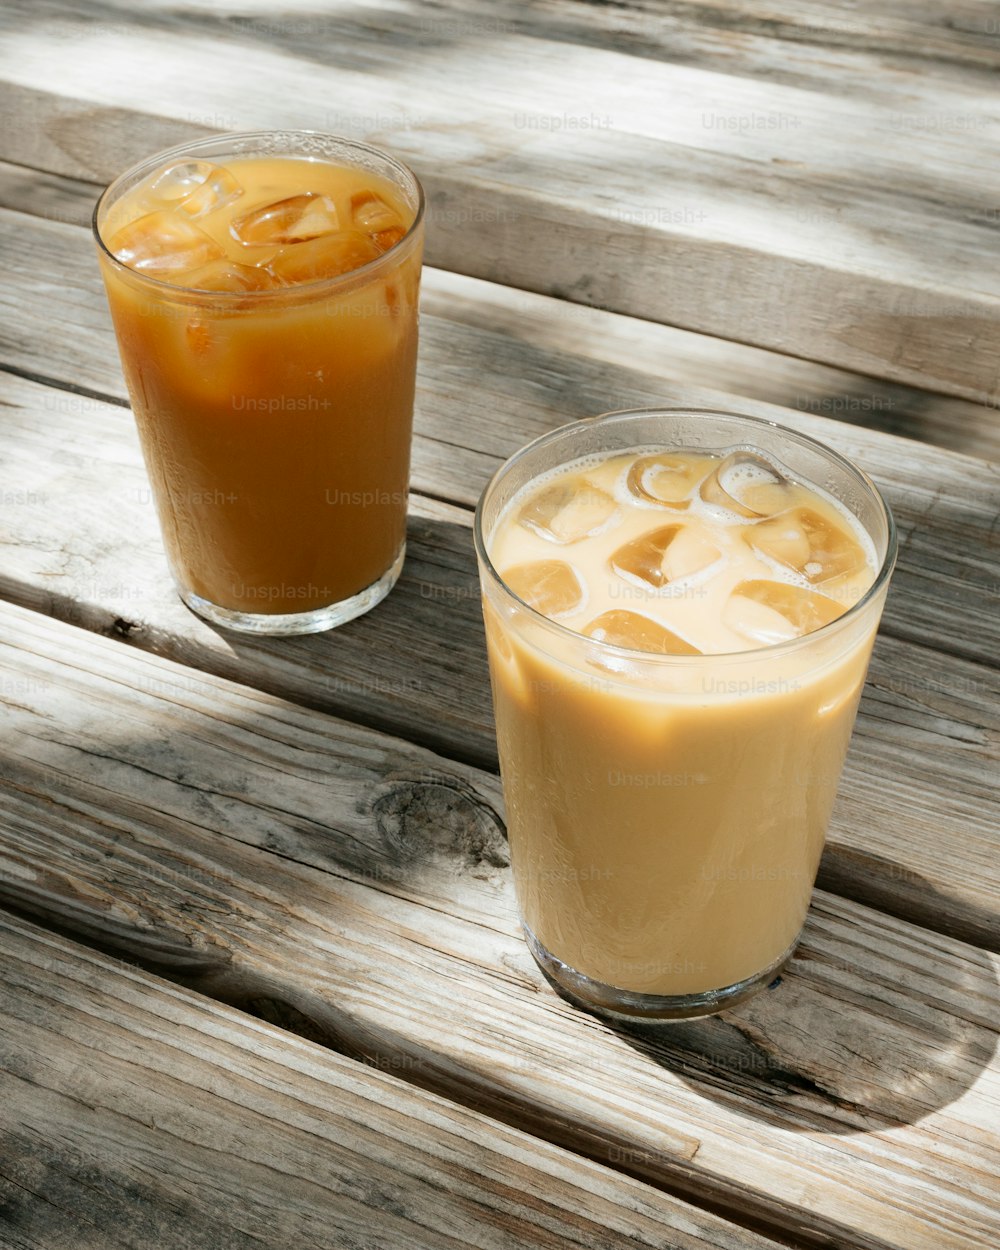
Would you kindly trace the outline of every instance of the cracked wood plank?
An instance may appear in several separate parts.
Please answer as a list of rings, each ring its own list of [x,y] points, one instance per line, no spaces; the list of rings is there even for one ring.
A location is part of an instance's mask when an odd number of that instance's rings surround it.
[[[285,1250],[293,1244],[307,1250],[509,1250],[622,1250],[636,1246],[670,1250],[766,1250],[776,1244],[633,1180],[406,1084],[391,1073],[363,1065],[0,912],[0,1101],[0,1238],[6,1250],[179,1250]]]
[[[996,959],[980,949],[818,892],[799,953],[780,985],[717,1019],[666,1028],[616,1028],[575,1011],[548,990],[520,939],[506,870],[497,779],[416,747],[7,606],[3,611],[6,667],[5,825],[0,832],[0,901],[14,910],[234,1005],[254,1010],[400,1076],[706,1205],[812,1246],[918,1250],[977,1250],[999,1235],[992,1178],[1000,1161]]]

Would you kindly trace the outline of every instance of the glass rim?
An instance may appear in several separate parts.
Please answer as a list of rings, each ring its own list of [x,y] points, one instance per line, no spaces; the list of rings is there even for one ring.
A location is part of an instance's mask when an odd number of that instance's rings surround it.
[[[844,630],[882,592],[894,568],[898,551],[897,531],[892,511],[878,487],[868,474],[846,457],[819,440],[771,420],[725,409],[680,406],[617,410],[568,422],[530,441],[505,461],[493,474],[480,495],[474,518],[474,545],[481,567],[497,587],[527,614],[532,623],[559,637],[590,645],[611,655],[661,666],[689,666],[706,662],[751,660],[757,657],[788,654],[821,637],[829,638]],[[857,480],[877,502],[886,525],[886,550],[872,583],[861,597],[838,617],[813,631],[781,642],[735,651],[704,653],[693,655],[670,655],[627,648],[589,637],[543,614],[520,597],[508,586],[492,561],[488,552],[483,520],[486,504],[507,474],[537,449],[573,436],[574,432],[601,422],[613,422],[633,418],[659,416],[717,416],[737,419],[752,426],[766,427],[828,457]],[[618,452],[627,452],[629,448],[621,447]]]
[[[91,229],[99,251],[115,268],[160,293],[173,293],[177,296],[209,297],[212,301],[246,308],[249,302],[282,302],[308,291],[310,295],[364,281],[375,275],[409,245],[424,221],[426,198],[421,181],[409,166],[392,154],[366,142],[316,129],[280,129],[224,132],[173,145],[135,163],[114,178],[99,195],[91,216]],[[271,139],[284,136],[332,139],[351,148],[373,154],[386,161],[412,183],[416,191],[416,213],[404,236],[385,252],[360,267],[334,277],[314,279],[274,289],[257,291],[221,292],[174,284],[132,268],[116,257],[102,236],[98,219],[103,207],[124,182],[138,175],[147,176],[171,158],[191,154],[199,149],[221,143]],[[294,158],[316,159],[312,153],[284,153]]]

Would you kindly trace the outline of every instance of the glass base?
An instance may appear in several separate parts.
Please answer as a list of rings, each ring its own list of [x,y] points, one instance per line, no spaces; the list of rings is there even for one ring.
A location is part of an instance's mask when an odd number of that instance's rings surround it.
[[[718,1013],[748,998],[770,984],[793,955],[798,940],[771,965],[750,977],[729,986],[688,995],[669,996],[648,994],[621,989],[593,980],[561,961],[544,947],[526,925],[521,922],[528,947],[547,980],[569,1002],[590,1012],[624,1021],[677,1021],[697,1018]]]
[[[285,636],[306,634],[325,631],[343,624],[367,612],[386,598],[398,579],[404,563],[405,543],[392,565],[382,577],[352,597],[317,609],[296,613],[249,613],[221,607],[192,592],[179,587],[180,597],[187,607],[205,620],[230,630],[259,635]]]

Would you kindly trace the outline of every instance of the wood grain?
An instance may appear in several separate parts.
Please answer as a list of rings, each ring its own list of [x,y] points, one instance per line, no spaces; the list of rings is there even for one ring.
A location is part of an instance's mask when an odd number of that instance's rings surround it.
[[[429,239],[430,262],[445,268],[976,400],[993,401],[1000,392],[993,342],[1000,317],[1000,283],[982,260],[995,245],[1000,137],[986,77],[997,59],[988,6],[968,10],[959,53],[963,73],[927,55],[943,33],[937,16],[868,9],[863,20],[846,3],[824,22],[813,5],[804,20],[710,5],[671,6],[669,27],[646,37],[659,11],[593,19],[581,5],[541,6],[540,12],[469,5],[454,12],[407,0],[392,5],[355,3],[288,17],[219,14],[210,6],[147,5],[140,20],[126,3],[82,8],[65,0],[8,4],[2,46],[12,120],[0,156],[37,165],[40,153],[59,156],[58,172],[105,180],[140,147],[148,153],[171,118],[178,130],[301,126],[333,129],[389,145],[413,164],[427,185],[437,224]]]
[[[425,271],[423,311],[439,322],[452,322],[552,351],[635,370],[653,371],[674,382],[699,387],[709,378],[715,390],[910,438],[985,459],[1000,460],[1000,422],[995,408],[829,367],[764,350],[525,291],[516,291],[439,269]],[[87,228],[102,184],[0,162],[0,207],[34,217]],[[97,290],[96,275],[88,249],[69,235],[59,233],[36,236],[37,256],[46,267],[81,289]],[[42,353],[29,363],[32,342],[12,324],[4,363],[40,374],[52,368]],[[93,374],[93,387],[103,394],[120,394],[120,379],[101,368],[94,372],[91,357],[79,349],[72,362],[75,384]],[[11,245],[25,227],[17,218],[9,218]],[[100,345],[98,364],[107,363],[106,348]]]
[[[5,905],[236,1005],[274,1011],[309,1035],[504,1120],[725,1211],[780,1229],[807,1245],[979,1250],[999,1234],[991,1179],[999,1157],[996,961],[983,951],[825,894],[817,894],[800,952],[780,986],[718,1019],[688,1026],[622,1030],[572,1011],[545,987],[518,935],[504,860],[496,780],[408,745],[9,607],[4,638],[20,615],[22,635],[5,646],[5,823],[0,835],[0,899]]]
[[[410,555],[403,579],[386,604],[362,621],[319,638],[267,641],[220,634],[194,617],[177,601],[164,565],[150,499],[127,413],[84,396],[51,392],[14,378],[3,420],[7,473],[20,489],[7,495],[3,593],[28,606],[177,659],[411,736],[464,758],[493,763],[495,750],[474,563],[465,511],[418,497],[410,529]],[[996,677],[990,670],[883,636],[878,645],[827,857],[829,883],[848,890],[847,876],[830,861],[844,850],[863,884],[859,896],[973,940],[990,942],[996,898],[987,867],[997,845],[990,807],[997,754]],[[910,887],[915,874],[929,876],[943,897],[933,901]],[[939,849],[943,829],[957,849],[942,859]],[[407,638],[406,655],[399,655],[398,638]],[[55,502],[70,504],[72,520]]]
[[[413,489],[423,494],[471,507],[499,464],[528,440],[568,420],[617,408],[671,404],[732,408],[773,419],[828,442],[863,466],[888,494],[901,532],[901,554],[884,626],[894,634],[976,660],[995,661],[1000,652],[1000,532],[996,524],[1000,499],[1000,468],[890,437],[806,411],[792,412],[696,384],[657,361],[642,359],[636,367],[591,356],[587,350],[599,327],[575,349],[566,343],[549,347],[546,340],[566,305],[539,299],[529,306],[521,294],[491,286],[480,322],[450,315],[457,278],[446,278],[433,307],[441,311],[423,320],[413,463]],[[87,396],[126,398],[116,351],[90,243],[79,229],[17,215],[19,229],[0,241],[0,260],[11,280],[0,293],[0,353],[9,367],[85,393],[83,398],[44,397],[53,409],[42,435],[75,418],[79,437],[89,444]],[[465,283],[463,299],[475,302],[485,287]],[[437,276],[427,273],[428,297],[434,302]],[[497,316],[498,329],[483,328],[482,318]],[[66,292],[56,305],[50,295],[54,288]],[[506,329],[513,319],[520,323],[517,335]]]
[[[879,0],[862,11],[844,0],[771,0],[766,7],[735,0],[638,0],[626,8],[556,0],[540,3],[527,18],[515,0],[499,0],[489,6],[499,19],[554,40],[611,47],[639,58],[671,60],[797,84],[808,82],[835,95],[863,88],[866,95],[884,92],[891,98],[898,90],[897,75],[928,61],[936,79],[970,86],[986,77],[985,73],[1000,66],[995,6],[988,0],[954,0],[946,12],[928,0]],[[481,0],[456,0],[457,7],[467,14],[483,13]]]
[[[0,1095],[5,1109],[0,1134],[0,1237],[6,1250],[87,1250],[140,1246],[142,1250],[286,1250],[291,1245],[318,1250],[467,1250],[657,1247],[661,1250],[763,1250],[774,1243],[610,1170],[403,1083],[390,1072],[367,1067],[1,913]]]
[[[702,388],[709,384],[717,396],[754,400],[906,438],[993,461],[1000,461],[1000,415],[993,408],[727,341],[583,305],[560,301],[433,269],[425,286],[424,306],[430,316],[508,339],[561,358],[581,357],[615,367],[611,375],[622,379],[620,401],[630,405],[628,375],[638,373],[660,378],[665,385]]]
[[[219,632],[192,615],[177,600],[165,564],[129,412],[79,394],[55,391],[12,377],[1,419],[5,478],[19,484],[4,495],[0,592],[20,604],[177,660],[409,737],[462,759],[495,767],[495,744],[469,511],[419,495],[413,498],[407,564],[398,587],[378,610],[342,629],[307,639],[258,640]],[[998,885],[991,869],[997,852],[996,783],[998,751],[997,674],[988,667],[883,634],[878,643],[824,863],[822,881],[841,892],[966,939],[995,946]],[[983,605],[966,619],[992,621],[977,637],[952,619],[942,645],[987,656],[999,623],[990,617],[989,577],[1000,578],[988,554],[988,494],[957,493],[974,474],[955,478],[955,497],[906,491],[922,507],[949,519],[944,537],[953,554],[934,553],[941,586],[914,564],[889,602],[887,627],[894,633],[920,634],[909,622],[927,609],[907,586],[934,585],[941,607],[976,577],[983,589],[964,601]],[[962,527],[981,507],[983,550],[959,555]],[[913,523],[911,542],[935,552],[935,536]],[[448,456],[445,446],[427,439],[420,454]]]

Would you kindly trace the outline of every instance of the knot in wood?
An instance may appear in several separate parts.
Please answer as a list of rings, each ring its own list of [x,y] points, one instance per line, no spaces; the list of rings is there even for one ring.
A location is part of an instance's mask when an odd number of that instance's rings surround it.
[[[395,861],[410,865],[424,863],[447,864],[454,872],[489,871],[509,867],[509,859],[504,826],[499,816],[484,799],[456,778],[441,776],[395,776],[387,781],[373,803],[373,813],[386,850]]]

